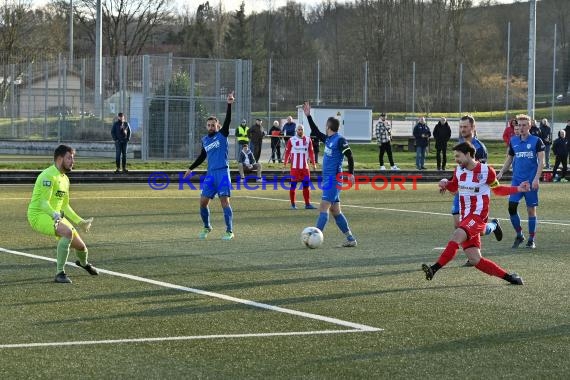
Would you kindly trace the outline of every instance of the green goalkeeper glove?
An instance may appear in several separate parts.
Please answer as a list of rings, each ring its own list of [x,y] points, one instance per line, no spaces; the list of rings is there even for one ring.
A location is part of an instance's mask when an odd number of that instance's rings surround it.
[[[84,232],[89,232],[92,223],[94,218],[92,217],[87,219],[81,220],[78,224],[79,228]]]

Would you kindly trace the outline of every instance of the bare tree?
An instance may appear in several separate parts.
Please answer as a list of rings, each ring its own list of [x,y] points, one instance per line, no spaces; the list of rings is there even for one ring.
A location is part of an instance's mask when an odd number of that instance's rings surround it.
[[[111,57],[122,55],[139,55],[149,40],[154,34],[162,23],[169,19],[172,13],[171,5],[173,0],[102,0],[104,46]],[[82,28],[85,35],[91,43],[95,43],[95,32],[96,0],[80,0],[76,3],[74,11],[79,24]]]

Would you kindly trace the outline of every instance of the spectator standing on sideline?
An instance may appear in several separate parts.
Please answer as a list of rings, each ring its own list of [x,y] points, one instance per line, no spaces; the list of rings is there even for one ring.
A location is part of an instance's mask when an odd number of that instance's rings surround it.
[[[248,136],[250,140],[250,147],[253,152],[254,157],[257,163],[259,161],[261,153],[263,139],[265,132],[262,127],[262,120],[258,118],[253,126],[249,129]]]
[[[552,147],[552,150],[555,156],[555,162],[552,173],[556,182],[567,182],[566,178],[567,170],[567,163],[569,147],[568,141],[564,130],[560,130],[558,133],[558,139],[555,140]],[[556,175],[558,167],[561,163],[562,167],[562,172],[560,177]]]
[[[537,126],[536,121],[535,119],[531,119],[531,125],[529,133],[532,135],[539,137],[541,137],[540,134],[540,130]]]
[[[416,153],[416,168],[419,170],[425,170],[425,160],[426,150],[429,143],[429,139],[431,136],[431,131],[427,125],[424,117],[419,117],[418,121],[413,130],[413,135],[415,139]]]
[[[439,121],[434,128],[433,132],[433,136],[435,140],[437,166],[437,170],[445,170],[447,161],[447,144],[451,137],[451,129],[445,117],[442,117]]]
[[[551,128],[548,124],[548,119],[544,118],[540,121],[539,130],[540,131],[539,136],[542,140],[545,146],[545,169],[551,169],[550,162],[550,153],[552,141],[552,132]]]
[[[296,124],[293,120],[291,116],[287,116],[287,121],[283,126],[283,133],[285,137],[285,145],[291,136],[292,137],[295,136],[296,130]]]
[[[61,283],[72,283],[65,273],[64,268],[69,255],[69,247],[74,248],[78,259],[76,265],[83,268],[91,275],[98,275],[98,271],[88,262],[88,249],[72,223],[76,224],[83,232],[88,232],[94,218],[82,219],[71,207],[69,200],[69,189],[70,183],[67,174],[73,170],[75,150],[67,145],[59,145],[54,152],[54,164],[40,173],[35,182],[31,200],[28,207],[27,218],[30,225],[37,232],[57,239],[57,272],[54,282]]]
[[[510,140],[513,135],[515,135],[515,126],[517,122],[514,118],[510,120],[509,121],[503,133],[503,141],[508,148]]]
[[[380,170],[386,170],[386,167],[384,165],[384,154],[387,153],[388,158],[392,170],[400,170],[395,164],[393,158],[391,146],[392,135],[391,134],[391,124],[386,120],[386,116],[385,112],[380,114],[380,119],[376,125],[375,130],[375,134],[379,148],[379,158]]]
[[[568,147],[570,148],[570,118],[568,121],[567,119],[567,124],[564,129],[567,143],[568,143]],[[570,163],[570,150],[569,152],[568,160]]]
[[[243,143],[248,143],[249,145],[249,141],[250,141],[248,136],[249,128],[245,119],[243,119],[238,127],[236,128],[235,133],[239,146],[242,146]]]
[[[544,163],[544,144],[540,138],[529,133],[530,129],[531,120],[528,115],[517,115],[517,122],[520,127],[520,136],[515,136],[511,138],[508,155],[503,166],[497,176],[497,180],[501,179],[503,174],[507,171],[511,164],[513,173],[511,183],[514,187],[526,181],[532,184],[529,192],[512,194],[509,197],[509,204],[508,209],[511,222],[516,233],[516,237],[512,247],[514,249],[518,248],[521,243],[525,240],[522,230],[520,217],[517,211],[518,205],[520,201],[524,196],[527,208],[528,216],[528,220],[529,238],[525,247],[531,249],[536,249],[535,238],[538,223],[536,209],[539,203],[538,199],[539,183]]]
[[[118,113],[118,117],[112,127],[111,133],[114,143],[115,141],[116,154],[115,159],[116,167],[115,174],[120,173],[120,164],[122,164],[122,169],[123,173],[127,173],[128,171],[126,168],[126,159],[127,147],[129,140],[130,142],[131,131],[129,123],[126,120],[126,116],[122,113]]]
[[[274,164],[277,158],[279,163],[282,163],[281,152],[281,141],[282,131],[278,121],[276,119],[269,131],[269,135],[271,136],[271,159]]]

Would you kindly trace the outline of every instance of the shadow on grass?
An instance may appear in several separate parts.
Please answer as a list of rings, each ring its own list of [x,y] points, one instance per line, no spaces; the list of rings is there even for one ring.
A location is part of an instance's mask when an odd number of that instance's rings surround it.
[[[526,331],[510,331],[502,333],[494,334],[481,335],[448,341],[438,342],[417,347],[407,348],[399,350],[389,350],[382,352],[375,352],[364,354],[351,355],[331,357],[321,361],[324,363],[332,363],[375,360],[381,358],[392,357],[424,355],[432,355],[437,352],[442,353],[448,352],[455,356],[459,353],[474,349],[489,349],[490,346],[504,346],[509,344],[520,343],[527,346],[532,342],[542,341],[561,338],[567,339],[570,334],[570,323],[545,328],[525,330]]]
[[[227,312],[232,311],[261,310],[268,311],[251,306],[237,303],[231,303],[222,305],[218,304],[214,305],[194,307],[190,305],[185,305],[170,307],[164,307],[132,312],[98,316],[56,320],[52,321],[42,322],[42,324],[49,325],[53,325],[93,321],[105,321],[111,319],[166,317],[171,317],[179,315],[193,315]],[[311,303],[327,301],[337,301],[343,299],[358,297],[375,296],[379,296],[384,294],[401,293],[419,291],[440,291],[444,289],[450,289],[498,286],[496,285],[479,285],[468,284],[464,285],[445,286],[426,288],[403,288],[384,290],[374,290],[358,292],[336,293],[324,295],[295,297],[278,299],[260,300],[255,302],[270,304],[275,306],[296,305],[304,303]],[[143,302],[143,304],[155,304],[165,302],[161,300],[159,301],[153,301]],[[166,302],[181,302],[188,303],[188,300],[180,299]],[[87,298],[82,301],[87,301],[91,298]]]

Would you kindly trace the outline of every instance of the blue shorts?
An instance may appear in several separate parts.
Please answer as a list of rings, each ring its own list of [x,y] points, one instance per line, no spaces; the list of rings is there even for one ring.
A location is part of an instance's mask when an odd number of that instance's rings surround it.
[[[534,207],[538,206],[539,202],[538,201],[538,190],[531,190],[531,191],[523,193],[519,192],[520,193],[511,194],[509,197],[509,202],[514,202],[519,203],[520,201],[523,197],[525,198],[525,202],[527,207]]]
[[[201,183],[202,190],[201,195],[208,198],[213,199],[216,194],[220,197],[231,197],[231,182],[229,168],[223,168],[225,169],[214,170],[208,172]]]
[[[451,209],[451,214],[454,215],[458,215],[460,212],[459,198],[459,194],[457,192],[454,196]]]
[[[340,194],[342,183],[337,181],[336,177],[324,177],[321,184],[322,192],[322,200],[327,202],[334,203],[340,202]]]

